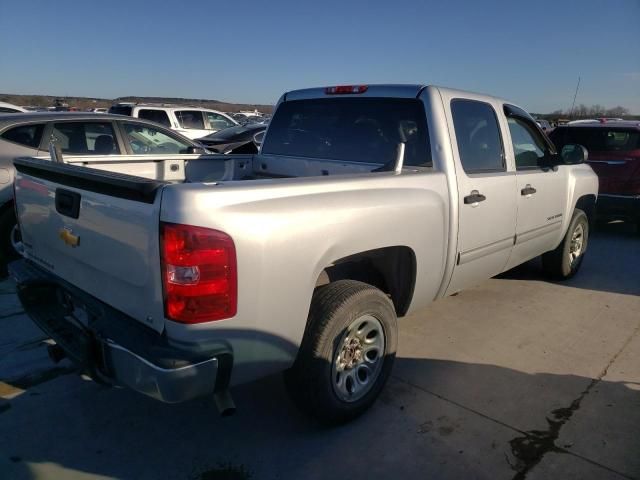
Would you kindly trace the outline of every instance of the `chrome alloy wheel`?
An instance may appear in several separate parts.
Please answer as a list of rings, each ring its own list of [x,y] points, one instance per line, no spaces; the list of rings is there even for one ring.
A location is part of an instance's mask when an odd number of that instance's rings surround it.
[[[578,224],[574,230],[572,235],[571,240],[569,247],[569,260],[571,265],[573,265],[583,252],[585,238],[584,235],[584,228],[582,224]]]
[[[334,391],[339,398],[346,402],[356,402],[370,391],[379,375],[384,362],[385,340],[384,330],[381,322],[371,315],[363,315],[352,322],[340,340],[332,365],[332,382]]]

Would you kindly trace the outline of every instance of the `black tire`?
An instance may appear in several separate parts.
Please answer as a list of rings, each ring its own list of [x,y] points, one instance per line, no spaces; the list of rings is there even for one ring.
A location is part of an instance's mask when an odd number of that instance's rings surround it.
[[[7,267],[8,263],[15,259],[19,258],[19,254],[14,249],[11,242],[11,235],[16,223],[15,213],[12,208],[6,208],[0,215],[0,277],[7,277]]]
[[[325,424],[340,424],[356,418],[367,410],[376,400],[390,375],[395,357],[397,342],[397,320],[392,302],[382,291],[365,283],[349,280],[340,280],[318,288],[313,295],[307,325],[302,343],[293,367],[285,372],[285,384],[293,400],[300,409]],[[333,361],[337,353],[338,346],[350,325],[360,317],[369,314],[381,323],[385,337],[385,344],[381,367],[377,376],[362,398],[351,402],[344,401],[336,394],[333,383]]]
[[[589,230],[589,223],[586,214],[581,209],[575,209],[566,234],[559,246],[555,249],[542,255],[542,263],[544,271],[553,279],[564,280],[571,278],[576,274],[581,265],[588,246]],[[579,226],[583,229],[583,244],[580,254],[572,261],[569,254],[571,246],[573,234]]]

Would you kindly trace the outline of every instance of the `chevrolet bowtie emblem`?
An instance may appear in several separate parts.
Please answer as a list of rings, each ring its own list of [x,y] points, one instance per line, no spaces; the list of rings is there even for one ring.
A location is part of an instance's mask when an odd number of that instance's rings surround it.
[[[64,242],[67,246],[75,247],[79,246],[80,242],[80,237],[73,234],[70,228],[61,228],[59,231],[59,236]]]

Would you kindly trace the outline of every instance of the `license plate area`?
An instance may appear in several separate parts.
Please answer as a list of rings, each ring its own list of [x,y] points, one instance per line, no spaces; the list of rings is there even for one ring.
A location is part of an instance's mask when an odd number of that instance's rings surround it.
[[[26,311],[36,324],[62,348],[70,359],[89,375],[94,376],[96,369],[100,363],[101,355],[100,343],[89,327],[89,315],[84,305],[57,285],[32,285],[18,292]]]

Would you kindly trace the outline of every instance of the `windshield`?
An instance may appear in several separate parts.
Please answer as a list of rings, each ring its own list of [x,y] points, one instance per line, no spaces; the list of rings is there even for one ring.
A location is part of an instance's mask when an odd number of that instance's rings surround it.
[[[272,120],[263,144],[262,153],[269,154],[327,159],[378,164],[386,164],[395,160],[399,143],[406,143],[404,165],[421,166],[431,166],[430,149],[424,107],[418,99],[350,97],[291,101],[281,104]]]

